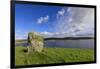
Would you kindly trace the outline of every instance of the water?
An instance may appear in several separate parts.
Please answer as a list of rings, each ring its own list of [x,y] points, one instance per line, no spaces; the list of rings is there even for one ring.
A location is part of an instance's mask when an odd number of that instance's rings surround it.
[[[24,42],[17,42],[16,41],[15,46],[29,46],[29,42],[28,44],[25,40]]]
[[[47,47],[58,47],[71,48],[89,48],[94,49],[94,39],[87,39],[73,40],[68,39],[64,40],[48,40],[44,41],[44,46]],[[26,42],[18,42],[20,43],[15,43],[15,46],[26,46],[30,45]]]
[[[51,47],[58,47],[71,48],[89,48],[94,49],[94,39],[85,39],[81,40],[48,40],[44,42],[45,44],[45,48],[46,46]]]

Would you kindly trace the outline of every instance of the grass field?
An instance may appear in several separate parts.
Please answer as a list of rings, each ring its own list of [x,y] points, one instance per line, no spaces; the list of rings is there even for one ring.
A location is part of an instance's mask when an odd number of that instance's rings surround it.
[[[94,50],[90,49],[84,49],[70,48],[44,48],[43,52],[39,53],[35,52],[29,53],[23,51],[27,48],[26,47],[20,46],[16,46],[15,49],[15,64],[18,65],[24,65],[39,64],[47,64],[58,63],[62,63],[75,62],[79,62],[90,61],[94,61]]]

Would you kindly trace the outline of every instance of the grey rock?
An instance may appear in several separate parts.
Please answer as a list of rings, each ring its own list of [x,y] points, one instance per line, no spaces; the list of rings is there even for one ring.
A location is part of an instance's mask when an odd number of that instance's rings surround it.
[[[29,53],[30,52],[34,52],[32,51],[37,52],[42,52],[44,44],[44,38],[37,33],[33,32],[29,32],[28,35],[28,44],[29,42],[31,46],[28,46],[27,48]]]

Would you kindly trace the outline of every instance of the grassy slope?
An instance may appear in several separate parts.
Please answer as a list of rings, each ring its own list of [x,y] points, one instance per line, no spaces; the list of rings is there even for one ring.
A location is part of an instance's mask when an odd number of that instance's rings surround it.
[[[94,59],[94,51],[90,49],[82,49],[68,48],[45,48],[43,52],[41,53],[34,52],[36,53],[33,52],[29,54],[30,53],[25,53],[23,50],[27,49],[26,48],[21,46],[17,46],[15,49],[15,64],[18,65],[26,65],[30,64],[28,65],[33,64],[46,64],[55,63],[59,63],[74,62],[79,62],[83,61],[81,62],[86,61],[93,61]]]

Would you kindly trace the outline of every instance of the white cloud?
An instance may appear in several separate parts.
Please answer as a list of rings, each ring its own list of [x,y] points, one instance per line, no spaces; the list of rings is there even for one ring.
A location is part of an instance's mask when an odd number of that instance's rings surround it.
[[[65,12],[65,10],[63,8],[57,12],[57,19],[59,16],[63,16]]]
[[[27,36],[22,36],[24,35],[20,36],[22,35],[18,36],[15,36],[15,40],[18,39],[27,39]]]
[[[47,32],[49,31],[40,32],[39,34],[44,36],[45,37],[65,37],[80,36],[89,36],[87,35],[91,36],[92,35],[93,37],[94,33],[94,9],[92,8],[81,8],[77,7],[79,8],[73,7],[65,8],[65,7],[63,8],[57,12],[57,17],[59,17],[59,19],[57,18],[58,19],[54,19],[56,20],[54,24],[57,24],[51,29],[55,29],[53,30],[57,32]],[[40,24],[47,22],[49,20],[49,16],[47,15],[48,16],[40,17],[37,21],[37,23]],[[21,31],[20,30],[18,31],[20,34],[15,36],[17,37],[15,38],[20,39],[25,38],[27,37],[27,33],[24,34],[26,35],[21,35],[21,33],[20,33]]]
[[[70,36],[68,34],[66,35],[67,32],[49,32],[45,31],[45,32],[38,33],[41,35],[45,38],[52,37],[63,37]]]
[[[44,23],[48,21],[49,20],[49,16],[48,15],[44,17],[40,17],[37,21],[38,24]]]
[[[15,39],[27,39],[28,33],[29,32],[24,32],[20,30],[16,30],[15,33]]]
[[[59,15],[63,15],[65,11],[66,10],[62,9],[59,11],[58,12]]]
[[[57,21],[57,25],[55,26],[55,30],[58,32],[66,32],[66,36],[67,35],[73,36],[71,35],[76,36],[80,34],[82,35],[82,34],[86,36],[87,35],[89,34],[92,35],[94,34],[94,9],[92,8],[80,8],[74,7],[71,7],[67,8],[62,8],[66,11],[68,12],[65,12],[63,16],[61,18],[57,19],[56,23]]]
[[[46,32],[41,32],[40,34],[46,35],[50,36],[54,34],[53,33],[45,31]]]

